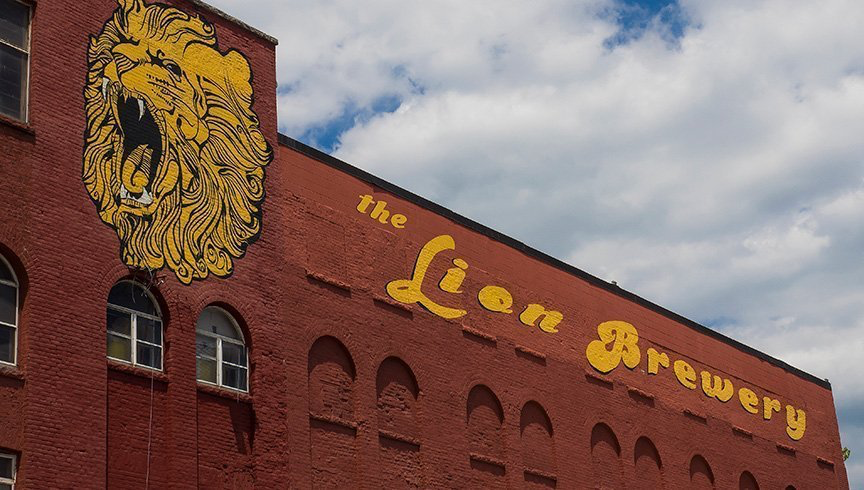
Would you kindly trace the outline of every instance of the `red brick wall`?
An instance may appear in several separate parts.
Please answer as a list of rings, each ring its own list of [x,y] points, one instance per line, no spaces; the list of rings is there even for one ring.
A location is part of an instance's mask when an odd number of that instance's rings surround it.
[[[295,313],[299,325],[325,329],[310,334],[309,343],[320,333],[364,343],[371,336],[371,346],[348,347],[354,359],[373,358],[369,371],[390,354],[405,359],[419,381],[421,412],[436,414],[423,438],[432,438],[430,450],[422,443],[420,453],[425,475],[442,485],[492,485],[499,478],[513,486],[550,484],[553,477],[561,487],[590,486],[596,481],[633,483],[654,477],[673,487],[690,483],[692,458],[699,454],[707,460],[718,488],[737,485],[743,471],[750,471],[762,487],[846,487],[831,392],[813,382],[681,324],[655,310],[623,299],[610,288],[599,288],[366,182],[283,147],[278,161],[294,177],[283,182],[296,200],[290,228],[289,256],[305,258],[309,285],[320,290],[306,301],[307,311]],[[650,378],[645,372],[645,352],[649,346],[733,381],[735,388],[748,387],[808,411],[806,437],[795,442],[786,435],[785,410],[768,421],[743,411],[736,396],[725,404],[680,386],[670,368]],[[385,286],[390,280],[410,278],[417,252],[428,239],[441,234],[453,235],[457,247],[432,263],[424,292],[441,304],[467,309],[468,314],[454,321],[442,320],[417,305],[404,306],[387,297]],[[620,367],[608,375],[599,374],[586,363],[585,347],[597,337],[597,324],[609,320],[627,320],[639,329],[643,358],[635,371]],[[551,335],[522,325],[514,315],[493,314],[482,309],[476,299],[477,290],[488,284],[505,286],[515,297],[514,311],[532,301],[565,313],[558,334]],[[479,431],[468,424],[468,393],[477,385],[488,386],[503,405],[503,473],[493,449],[484,454],[475,448],[489,445]],[[361,194],[385,200],[389,210],[409,216],[407,227],[399,231],[355,210]],[[455,257],[470,262],[461,298],[438,291],[435,286]],[[526,424],[523,407],[533,399],[548,415],[552,437],[545,441],[541,423]],[[441,446],[463,449],[459,458],[448,452],[445,462],[435,460],[436,439]],[[329,246],[315,249],[316,237],[322,237]],[[835,468],[817,461],[817,457],[835,463]],[[442,420],[460,421],[443,429]],[[334,322],[314,320],[321,313]],[[794,457],[783,447],[795,448]]]
[[[102,223],[81,182],[84,78],[88,35],[97,33],[116,5],[106,2],[40,1],[34,10],[29,128],[23,129],[0,122],[0,250],[16,267],[23,284],[19,367],[0,371],[0,447],[21,453],[19,488],[140,488],[148,478],[152,488],[508,487],[579,488],[661,479],[668,488],[682,488],[710,473],[717,488],[735,487],[746,470],[765,488],[846,488],[831,391],[514,249],[357,178],[277,143],[274,49],[267,41],[193,4],[177,2],[183,9],[198,12],[216,26],[221,49],[237,48],[249,58],[254,75],[255,110],[277,157],[267,170],[263,231],[228,279],[209,278],[184,287],[166,270],[141,279],[154,282],[165,320],[165,370],[151,379],[151,372],[110,365],[105,358],[105,304],[111,285],[132,273],[119,262],[117,234]],[[808,431],[800,442],[788,440],[782,415],[767,423],[731,403],[723,405],[681,387],[670,373],[651,377],[622,367],[604,377],[585,362],[585,346],[596,337],[596,324],[615,319],[634,323],[644,341],[678,358],[807,409]],[[441,233],[454,236],[457,249],[443,256],[464,258],[470,265],[459,303],[469,314],[450,322],[387,298],[384,288],[389,280],[409,278],[419,247]],[[228,307],[242,324],[250,346],[250,395],[199,387],[195,381],[195,323],[200,312],[211,303]],[[519,307],[533,301],[564,312],[559,334],[550,335],[520,324],[514,315],[491,314],[478,306],[475,292],[489,283],[507,287]],[[390,210],[409,216],[404,230],[381,224],[354,210],[361,193],[385,199]],[[429,275],[439,279],[450,262],[439,258]],[[778,449],[778,444],[796,448],[793,456]],[[429,292],[444,304],[455,300]]]
[[[118,4],[107,0],[94,2],[52,1],[38,2],[33,9],[29,125],[23,126],[0,121],[0,253],[11,260],[24,283],[20,324],[19,361],[17,369],[0,371],[0,447],[21,453],[18,477],[20,488],[135,488],[145,477],[150,377],[109,369],[105,355],[105,301],[112,284],[131,273],[120,263],[117,235],[99,219],[81,181],[84,104],[82,93],[86,70],[88,36],[97,34]],[[156,382],[150,477],[154,487],[171,480],[173,487],[197,488],[198,447],[196,443],[198,396],[195,383],[194,336],[195,321],[202,305],[227,297],[225,286],[181,288],[175,282],[157,291],[167,303],[165,380]],[[176,2],[182,9],[199,13],[216,26],[221,49],[233,47],[244,52],[252,65],[256,98],[254,106],[269,142],[276,143],[274,47],[267,41],[193,4]],[[223,442],[234,421],[234,411],[219,411],[202,402],[208,421],[221,428],[203,436],[201,440]],[[214,461],[200,458],[201,463],[220,467],[236,449],[213,444],[206,444]],[[237,308],[255,308],[257,300],[231,301]],[[249,431],[251,407],[245,407],[246,421],[235,422]]]
[[[108,371],[107,414],[107,488],[144,488],[147,481],[156,488],[163,487],[168,483],[167,478],[170,474],[170,463],[171,447],[167,416],[167,383],[120,371]]]

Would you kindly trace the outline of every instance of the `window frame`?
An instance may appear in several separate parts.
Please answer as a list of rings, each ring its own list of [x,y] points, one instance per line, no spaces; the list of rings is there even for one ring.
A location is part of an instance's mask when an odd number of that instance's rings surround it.
[[[14,270],[8,260],[0,254],[0,265],[5,265],[10,272],[13,280],[9,281],[0,279],[0,284],[15,287],[15,322],[13,326],[7,323],[0,321],[0,325],[13,328],[14,333],[14,341],[13,358],[11,363],[6,361],[0,360],[0,365],[13,366],[17,366],[18,354],[19,333],[20,313],[20,283]]]
[[[131,341],[130,360],[113,357],[106,352],[106,357],[110,360],[127,364],[140,368],[161,372],[164,372],[164,358],[165,330],[160,306],[151,292],[139,282],[132,280],[121,280],[113,285],[112,289],[122,283],[128,283],[137,288],[141,289],[146,295],[151,302],[156,311],[156,315],[152,315],[134,310],[107,302],[106,311],[106,316],[108,310],[130,315],[130,335],[109,331],[106,318],[106,338],[111,335],[128,339]],[[155,321],[159,323],[161,344],[158,345],[138,338],[138,316],[143,318]],[[160,362],[158,368],[137,362],[137,345],[138,341],[152,347],[158,347],[160,351]]]
[[[4,484],[11,485],[12,490],[14,490],[16,486],[15,484],[17,471],[17,455],[9,453],[0,452],[0,458],[7,459],[11,459],[11,479],[0,476],[0,484]]]
[[[216,306],[207,306],[201,313],[198,320],[200,323],[200,317],[209,309],[217,310],[223,315],[227,317],[237,333],[239,334],[240,340],[235,339],[211,332],[209,332],[199,329],[196,322],[196,338],[199,335],[216,340],[216,358],[199,354],[196,340],[196,363],[199,358],[216,361],[216,382],[214,382],[198,378],[196,371],[196,381],[203,384],[231,390],[243,393],[249,393],[249,349],[246,343],[244,334],[238,323],[232,314],[223,308]],[[228,385],[223,383],[223,364],[233,367],[242,369],[245,373],[245,390]],[[242,347],[246,361],[246,366],[242,366],[223,360],[223,342],[227,342],[232,345]]]
[[[29,111],[30,91],[31,69],[32,35],[32,29],[34,10],[35,4],[21,0],[9,0],[9,1],[18,3],[24,6],[28,9],[26,50],[0,39],[0,43],[20,53],[24,54],[26,59],[25,80],[22,86],[23,92],[22,97],[23,109],[21,118],[17,118],[6,114],[0,114],[0,117],[6,118],[26,124],[29,124]]]

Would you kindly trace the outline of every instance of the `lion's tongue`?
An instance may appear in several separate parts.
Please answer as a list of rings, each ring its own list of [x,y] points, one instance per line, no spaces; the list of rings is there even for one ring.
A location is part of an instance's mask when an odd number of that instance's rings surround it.
[[[150,168],[153,151],[148,145],[142,144],[133,149],[126,157],[122,164],[122,179],[125,187],[131,194],[139,194],[143,192],[149,180]]]

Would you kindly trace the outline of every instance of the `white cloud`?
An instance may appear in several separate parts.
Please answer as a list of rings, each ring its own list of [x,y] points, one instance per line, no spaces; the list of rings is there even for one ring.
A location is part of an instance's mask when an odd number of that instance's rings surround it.
[[[348,102],[364,108],[382,96],[399,96],[401,108],[370,118],[343,134],[337,156],[598,275],[696,320],[721,323],[726,332],[768,353],[833,382],[844,442],[853,448],[853,458],[864,453],[864,386],[851,361],[864,355],[864,255],[864,44],[861,40],[864,4],[853,0],[681,0],[692,23],[681,39],[671,45],[656,24],[643,37],[610,51],[603,44],[618,28],[601,14],[613,6],[611,0],[502,1],[498,0],[414,2],[376,1],[219,0],[214,3],[278,37],[278,75],[284,91],[279,99],[281,129],[294,137],[337,116]],[[849,465],[852,481],[864,485],[864,466]]]

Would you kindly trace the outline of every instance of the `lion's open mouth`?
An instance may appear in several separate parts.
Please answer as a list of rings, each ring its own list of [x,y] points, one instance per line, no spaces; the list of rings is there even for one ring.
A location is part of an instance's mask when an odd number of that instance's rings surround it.
[[[110,92],[106,89],[102,94],[107,98],[112,97],[114,114],[119,130],[119,147],[115,147],[115,162],[119,164],[120,182],[119,200],[130,207],[141,208],[149,206],[154,202],[154,192],[153,185],[163,152],[162,132],[159,125],[154,117],[146,100],[130,93],[118,84]]]

